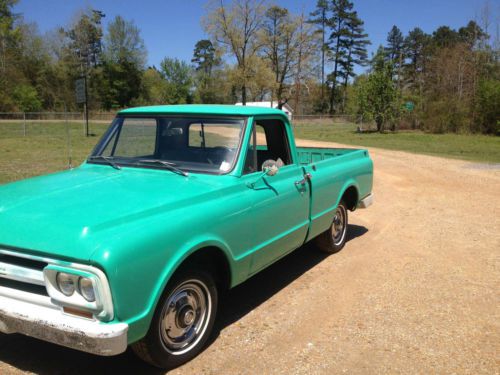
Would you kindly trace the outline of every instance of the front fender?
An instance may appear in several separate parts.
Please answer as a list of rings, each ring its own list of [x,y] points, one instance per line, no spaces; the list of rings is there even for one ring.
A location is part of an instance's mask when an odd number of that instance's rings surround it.
[[[174,240],[171,236],[164,236],[148,240],[143,238],[134,244],[130,244],[125,248],[111,250],[107,252],[107,259],[97,259],[99,263],[104,264],[110,281],[117,319],[129,325],[128,338],[129,343],[137,341],[146,335],[156,308],[161,296],[172,276],[189,256],[204,248],[211,247],[216,247],[224,253],[230,269],[231,286],[247,277],[249,264],[244,265],[250,261],[246,258],[240,261],[235,260],[228,244],[221,238],[215,235],[206,233],[197,235],[186,240],[178,238]],[[139,247],[151,249],[138,259],[137,257]]]

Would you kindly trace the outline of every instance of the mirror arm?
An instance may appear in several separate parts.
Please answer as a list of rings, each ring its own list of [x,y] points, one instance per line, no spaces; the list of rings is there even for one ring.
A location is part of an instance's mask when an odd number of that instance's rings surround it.
[[[256,187],[254,186],[265,176],[269,173],[269,168],[266,168],[257,178],[254,182],[249,182],[245,185],[248,185],[246,186],[252,189]]]

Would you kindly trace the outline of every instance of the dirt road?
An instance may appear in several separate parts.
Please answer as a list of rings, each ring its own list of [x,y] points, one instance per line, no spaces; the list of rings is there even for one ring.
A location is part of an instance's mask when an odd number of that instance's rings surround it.
[[[500,168],[485,165],[384,150],[372,149],[371,153],[375,164],[375,206],[350,214],[350,240],[340,253],[328,257],[318,253],[312,245],[302,248],[229,293],[225,299],[216,335],[202,355],[171,374],[323,374],[346,373],[500,373]],[[19,336],[0,335],[0,373],[109,373],[114,372],[161,373],[141,363],[129,352],[115,358],[100,358]],[[307,146],[321,143],[307,141]]]

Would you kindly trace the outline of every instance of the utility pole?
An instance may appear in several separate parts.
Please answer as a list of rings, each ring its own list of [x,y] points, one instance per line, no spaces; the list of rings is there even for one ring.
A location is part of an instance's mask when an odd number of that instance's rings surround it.
[[[84,107],[85,134],[88,138],[89,134],[88,112],[87,93],[87,79],[85,74],[84,76],[80,78],[75,81],[75,91],[76,101],[78,105],[83,103]]]

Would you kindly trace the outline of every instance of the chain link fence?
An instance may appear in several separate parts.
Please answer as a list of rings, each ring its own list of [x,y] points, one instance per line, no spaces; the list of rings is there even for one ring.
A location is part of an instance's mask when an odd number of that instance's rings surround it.
[[[83,114],[78,112],[66,112],[10,113],[2,112],[0,116],[0,183],[6,182],[73,167],[80,164],[88,155],[113,118],[115,114],[101,113],[95,114],[89,122],[89,132],[91,136],[86,137],[86,126]]]
[[[0,183],[6,182],[73,167],[79,165],[89,154],[114,117],[116,113],[102,112],[91,112],[89,116],[89,131],[90,137],[86,137],[86,126],[83,113],[77,112],[62,112],[10,113],[2,112],[0,116]],[[361,119],[345,115],[298,115],[293,117],[292,124],[298,136],[307,138],[312,133],[320,133],[325,129],[330,129],[334,127],[340,131],[363,131],[368,130],[370,124],[364,124]]]

